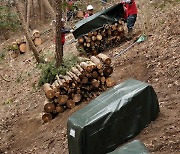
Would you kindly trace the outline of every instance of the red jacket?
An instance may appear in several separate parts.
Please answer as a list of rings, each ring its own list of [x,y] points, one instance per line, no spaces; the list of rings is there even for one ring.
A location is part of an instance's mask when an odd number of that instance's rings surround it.
[[[61,42],[63,46],[65,42],[65,33],[61,33]]]
[[[67,4],[66,10],[69,11],[73,9],[73,1],[69,1]]]
[[[89,14],[87,13],[84,15],[84,19],[85,18],[89,17]]]
[[[61,32],[61,44],[64,45],[65,41],[65,34],[70,32],[70,30],[68,29],[64,29],[66,28],[62,27]],[[56,42],[56,39],[55,40]]]
[[[131,4],[123,2],[122,2],[126,8],[126,17],[127,17],[131,15],[133,15],[138,13],[135,1],[133,0],[132,1],[132,3]]]

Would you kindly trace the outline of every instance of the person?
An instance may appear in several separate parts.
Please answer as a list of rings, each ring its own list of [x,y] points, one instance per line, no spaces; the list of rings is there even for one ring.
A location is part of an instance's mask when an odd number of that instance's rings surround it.
[[[61,31],[61,41],[62,47],[65,43],[65,34],[71,32],[71,30],[66,28],[65,27],[65,21],[63,17],[61,20],[62,24]]]
[[[65,43],[65,35],[66,33],[70,33],[71,32],[72,34],[73,30],[74,29],[71,29],[65,28],[65,22],[64,18],[61,18],[62,25],[61,30],[61,42],[62,48]],[[53,20],[51,23],[51,26],[52,24],[55,28],[56,20]]]
[[[85,18],[89,17],[89,16],[93,15],[93,11],[94,9],[92,5],[88,5],[87,8],[87,12],[84,17]]]
[[[133,28],[135,24],[137,16],[138,10],[137,12],[137,7],[135,1],[136,0],[124,0],[122,3],[124,7],[125,13],[125,21],[127,22],[128,34],[127,38],[132,39],[133,33]]]
[[[71,21],[69,20],[75,17],[78,10],[78,8],[75,3],[76,2],[71,1],[73,0],[68,0],[67,3],[66,9],[67,13],[67,21]]]

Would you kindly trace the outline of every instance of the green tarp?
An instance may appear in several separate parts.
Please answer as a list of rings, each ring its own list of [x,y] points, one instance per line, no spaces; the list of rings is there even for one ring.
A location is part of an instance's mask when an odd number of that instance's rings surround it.
[[[116,148],[121,144],[127,141],[137,135],[145,127],[153,120],[155,120],[158,115],[159,111],[159,106],[157,96],[152,86],[146,83],[134,79],[130,79],[122,83],[105,92],[92,101],[86,106],[69,117],[67,127],[69,154],[104,154],[112,151]]]
[[[116,22],[120,19],[123,18],[124,12],[123,6],[120,2],[119,4],[112,6],[93,15],[87,18],[80,21],[75,25],[75,29],[73,33],[74,37],[77,38],[86,34],[91,31],[95,30],[101,27],[106,24],[111,24]]]
[[[150,154],[150,153],[143,143],[142,144],[139,140],[135,140],[131,142],[127,144],[126,144],[123,146],[110,153],[107,154]]]

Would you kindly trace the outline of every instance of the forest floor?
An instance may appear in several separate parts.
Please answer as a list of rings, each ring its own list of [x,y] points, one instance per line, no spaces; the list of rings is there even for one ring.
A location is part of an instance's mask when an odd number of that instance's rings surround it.
[[[159,4],[159,7],[155,7],[154,2],[148,4],[151,10],[148,27],[149,29],[149,36],[147,41],[136,45],[128,50],[127,52],[115,59],[113,57],[117,52],[121,51],[130,45],[142,32],[142,19],[140,18],[143,14],[142,10],[143,6],[139,3],[139,18],[136,23],[135,38],[132,40],[125,42],[114,48],[105,52],[108,55],[113,59],[114,72],[111,76],[116,80],[116,84],[120,83],[129,78],[133,78],[142,81],[147,82],[152,85],[156,92],[159,100],[160,112],[158,118],[150,124],[137,136],[133,139],[138,139],[144,143],[151,153],[158,154],[176,154],[180,153],[180,73],[180,16],[179,18],[180,12],[179,10],[180,6],[179,0],[175,0],[175,1]],[[19,55],[16,59],[12,58],[10,53],[6,53],[5,57],[0,60],[0,145],[0,153],[15,154],[23,153],[52,154],[68,154],[66,127],[68,117],[73,113],[89,103],[90,102],[83,102],[74,108],[58,115],[55,119],[48,123],[43,124],[41,117],[42,115],[45,97],[42,88],[37,88],[40,72],[31,52],[26,52],[25,54]],[[52,54],[54,47],[54,40],[51,35],[47,35],[42,47],[45,56]],[[65,54],[73,53],[78,54],[75,47],[76,43],[72,43],[71,45],[65,45],[64,50]],[[73,36],[68,34],[67,41],[71,40]],[[4,46],[2,43],[0,46],[1,50]]]

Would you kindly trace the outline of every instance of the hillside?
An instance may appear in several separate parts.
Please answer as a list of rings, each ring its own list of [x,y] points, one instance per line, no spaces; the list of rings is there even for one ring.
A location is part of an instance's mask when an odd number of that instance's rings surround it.
[[[138,3],[139,13],[135,28],[135,34],[134,39],[123,43],[117,47],[105,52],[113,59],[114,73],[112,75],[118,84],[129,78],[132,78],[150,83],[154,88],[158,97],[160,108],[160,112],[159,117],[140,133],[135,139],[140,139],[153,154],[178,154],[180,151],[180,108],[179,104],[180,96],[180,32],[179,28],[180,24],[179,13],[180,15],[180,5],[179,0],[169,0],[159,1],[153,0],[146,3],[141,0]],[[76,111],[90,102],[83,102],[74,108],[63,113],[49,123],[43,124],[41,118],[41,114],[43,110],[45,95],[41,88],[37,88],[40,72],[30,51],[14,59],[6,52],[5,57],[0,59],[0,115],[0,153],[11,153],[16,154],[23,153],[54,154],[68,154],[66,134],[66,123],[69,116]],[[149,39],[143,43],[137,44],[115,60],[112,56],[121,51],[130,45],[144,31]],[[54,48],[54,40],[48,35],[47,40],[42,46],[44,54],[51,54]],[[64,49],[65,54],[72,53],[77,54],[75,47],[75,42],[70,45],[66,45]],[[72,35],[68,35],[67,39],[72,40]],[[5,41],[0,47],[1,50],[6,43]]]

